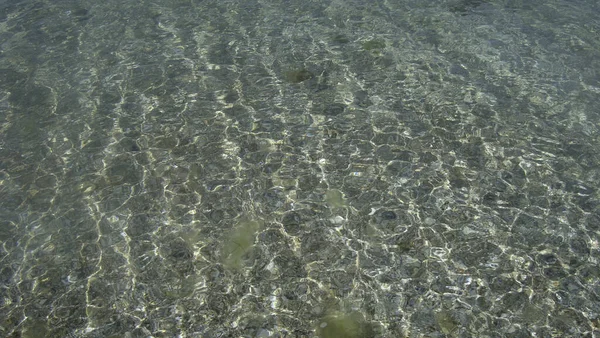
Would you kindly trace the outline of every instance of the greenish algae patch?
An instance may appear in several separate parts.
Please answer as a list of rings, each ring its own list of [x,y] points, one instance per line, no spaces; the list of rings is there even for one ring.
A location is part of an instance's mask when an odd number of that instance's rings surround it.
[[[304,68],[300,69],[287,71],[285,74],[285,80],[290,83],[296,84],[310,79],[314,77],[314,74]]]
[[[385,41],[381,39],[372,39],[363,42],[362,45],[363,48],[368,51],[379,50],[384,49],[386,46]]]
[[[325,196],[325,200],[328,205],[333,208],[342,208],[347,206],[347,204],[344,196],[342,192],[336,189],[331,189],[326,192]]]
[[[244,257],[251,253],[257,233],[261,230],[263,224],[259,221],[253,220],[242,220],[237,225],[224,239],[225,242],[223,248],[221,258],[223,264],[226,268],[238,270],[241,269]]]
[[[372,336],[372,328],[365,320],[362,314],[355,312],[351,313],[333,312],[321,319],[316,330],[319,337],[322,338],[363,338]]]
[[[452,316],[450,312],[443,310],[442,311],[436,312],[435,315],[435,319],[438,325],[442,331],[445,335],[449,335],[451,334],[458,329],[458,324]]]

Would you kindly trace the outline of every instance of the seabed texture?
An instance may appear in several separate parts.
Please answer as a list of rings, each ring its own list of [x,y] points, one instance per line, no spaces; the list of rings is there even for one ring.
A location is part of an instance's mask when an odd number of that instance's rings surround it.
[[[0,337],[259,337],[369,338],[385,337],[600,337],[600,6],[597,1],[439,0],[263,0],[49,1],[1,1],[0,7]]]

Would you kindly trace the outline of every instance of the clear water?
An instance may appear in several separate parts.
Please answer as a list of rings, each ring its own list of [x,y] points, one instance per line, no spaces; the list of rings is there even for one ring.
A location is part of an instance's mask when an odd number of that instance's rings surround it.
[[[594,0],[438,0],[310,1],[302,0],[10,1],[0,1],[0,329],[3,337],[600,337],[600,5]]]

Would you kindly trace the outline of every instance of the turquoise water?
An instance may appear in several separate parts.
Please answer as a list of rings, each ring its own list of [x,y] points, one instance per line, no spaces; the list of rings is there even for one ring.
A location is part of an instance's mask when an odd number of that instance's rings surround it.
[[[442,0],[424,1],[177,1],[0,1],[0,322],[0,337],[600,337],[600,5],[595,1]]]

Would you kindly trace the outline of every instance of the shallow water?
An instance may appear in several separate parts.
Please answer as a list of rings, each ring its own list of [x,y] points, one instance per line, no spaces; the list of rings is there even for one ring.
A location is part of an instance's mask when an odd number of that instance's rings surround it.
[[[439,0],[431,1],[176,1],[24,1],[0,2],[0,336],[13,337],[594,337],[600,335],[600,132],[600,6],[594,1]]]

